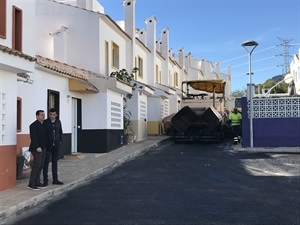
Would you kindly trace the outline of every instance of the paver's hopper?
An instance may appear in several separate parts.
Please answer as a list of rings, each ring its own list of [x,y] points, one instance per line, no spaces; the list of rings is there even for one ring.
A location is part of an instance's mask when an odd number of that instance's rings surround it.
[[[203,93],[195,94],[191,94],[189,91],[189,87],[191,87],[195,90],[210,93],[214,94],[212,95],[213,102],[212,106],[216,108],[215,102],[216,100],[216,94],[222,94],[224,100],[225,96],[225,91],[226,81],[224,80],[191,80],[189,81],[183,81],[182,84],[182,90],[183,96],[182,94],[182,99],[187,99],[204,96],[206,95]]]
[[[193,141],[203,141],[207,140],[216,141],[220,141],[223,139],[222,118],[221,114],[213,107],[208,108],[201,114],[196,114],[196,112],[192,110],[189,106],[185,106],[177,113],[172,117],[171,122],[174,127],[178,132],[173,135],[173,139],[176,141],[182,140]]]
[[[217,111],[215,106],[216,94],[223,94],[222,98],[224,99],[226,80],[192,80],[188,81],[182,81],[182,92],[183,94],[182,99],[189,99],[194,98],[203,97],[205,93],[200,92],[205,92],[212,93],[213,105],[208,107],[192,108],[188,106],[184,107],[171,118],[171,123],[175,130],[172,135],[175,141],[178,140],[200,141],[204,140],[208,140],[221,141],[223,138],[223,124],[222,115]],[[191,93],[189,87],[193,88],[194,90],[199,91],[199,94],[194,93],[196,92]],[[185,86],[186,90],[183,90]]]
[[[193,122],[197,120],[197,115],[189,106],[185,106],[172,117],[171,122],[171,123],[176,130],[182,135],[186,135],[190,126],[194,123]]]

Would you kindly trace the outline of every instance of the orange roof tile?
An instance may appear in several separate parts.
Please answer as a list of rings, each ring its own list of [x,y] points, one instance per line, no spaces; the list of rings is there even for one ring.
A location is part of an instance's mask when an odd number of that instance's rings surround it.
[[[36,60],[34,57],[28,55],[21,52],[17,50],[12,49],[6,46],[0,44],[0,51],[10,54],[21,57],[22,58],[23,58],[32,62]]]
[[[86,90],[92,91],[95,92],[99,92],[99,90],[92,84],[88,81],[88,75],[91,74],[96,74],[92,72],[84,69],[69,65],[65,63],[60,62],[56,60],[51,60],[53,59],[43,57],[37,54],[36,59],[36,63],[41,66],[45,68],[56,72],[70,77],[81,81],[86,84]]]
[[[69,65],[65,63],[60,62],[56,60],[51,60],[53,59],[43,57],[39,55],[36,56],[37,62],[37,64],[43,67],[56,72],[75,78],[85,81],[87,81],[87,77],[83,75],[82,75],[79,73],[89,72],[85,70],[74,66]]]

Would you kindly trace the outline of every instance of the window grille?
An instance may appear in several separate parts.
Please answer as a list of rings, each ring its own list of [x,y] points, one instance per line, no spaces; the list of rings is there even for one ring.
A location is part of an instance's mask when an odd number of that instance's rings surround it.
[[[111,116],[110,121],[112,129],[113,128],[121,128],[122,116],[121,111],[122,113],[121,104],[116,102],[111,102],[110,107],[111,111],[111,115],[109,116]]]
[[[147,106],[145,101],[140,101],[140,114],[139,112],[140,116],[140,119],[147,119]]]
[[[287,98],[269,98],[257,99],[253,99],[253,118],[283,118],[296,117],[300,117],[300,98],[293,97],[291,98],[285,97]],[[248,101],[248,109],[249,109],[250,106],[250,101]],[[248,111],[248,116],[250,119],[250,114],[249,110]]]

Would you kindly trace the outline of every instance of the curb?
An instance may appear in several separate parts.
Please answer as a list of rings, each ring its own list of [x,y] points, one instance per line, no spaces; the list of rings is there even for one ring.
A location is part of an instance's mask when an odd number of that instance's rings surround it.
[[[97,170],[83,177],[82,178],[71,183],[69,183],[55,189],[50,190],[11,207],[0,211],[0,225],[4,225],[6,221],[14,215],[19,213],[21,211],[28,209],[45,201],[50,200],[61,195],[66,193],[66,191],[70,191],[78,187],[86,182],[103,173],[112,170],[112,169],[121,165],[124,163],[133,159],[154,148],[167,143],[171,141],[170,137],[165,139],[151,144],[147,147],[138,150],[124,157],[119,159],[111,164]]]
[[[300,153],[300,147],[252,147],[254,148],[246,147],[242,147],[241,144],[237,144],[239,145],[232,145],[231,150],[238,153]]]

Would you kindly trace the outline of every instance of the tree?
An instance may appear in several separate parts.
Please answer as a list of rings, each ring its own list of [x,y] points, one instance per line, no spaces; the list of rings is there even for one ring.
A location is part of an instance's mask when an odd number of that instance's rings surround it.
[[[271,90],[271,94],[278,93],[287,93],[288,91],[288,84],[284,83],[286,82],[282,82],[279,84]],[[271,88],[277,84],[278,82],[272,79],[267,79],[264,83],[260,85],[260,88],[270,89]]]
[[[232,92],[232,96],[235,97],[240,97],[245,96],[246,92],[246,88],[242,88],[244,89],[236,89],[236,90]]]

